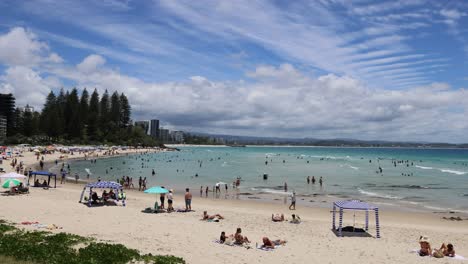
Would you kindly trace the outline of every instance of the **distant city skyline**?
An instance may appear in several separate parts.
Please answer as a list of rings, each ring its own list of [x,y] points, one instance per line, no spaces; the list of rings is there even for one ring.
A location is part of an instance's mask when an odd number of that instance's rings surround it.
[[[132,120],[150,120],[156,115],[168,129],[233,135],[296,138],[350,138],[366,140],[417,141],[461,143],[468,142],[468,64],[468,2],[415,0],[405,1],[331,0],[309,1],[200,1],[175,0],[143,1],[121,0],[91,1],[52,0],[20,1],[0,1],[0,93],[14,93],[17,106],[30,106],[35,110],[40,110],[50,90],[82,88],[125,92],[132,105]]]

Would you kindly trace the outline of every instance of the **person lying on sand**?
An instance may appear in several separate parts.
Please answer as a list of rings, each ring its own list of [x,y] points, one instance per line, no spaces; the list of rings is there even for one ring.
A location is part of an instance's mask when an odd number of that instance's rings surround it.
[[[439,251],[440,252],[445,256],[450,257],[455,257],[455,251],[453,245],[454,244],[448,243],[447,245],[444,243],[443,243],[440,248]]]
[[[420,246],[419,255],[422,256],[430,256],[432,255],[432,251],[429,239],[427,236],[420,236],[419,242]]]
[[[271,241],[268,237],[263,237],[263,245],[260,247],[264,248],[268,248],[273,249],[276,247],[274,246],[282,245],[286,244],[286,241],[284,240],[279,239]]]
[[[207,211],[204,211],[203,213],[202,220],[211,220],[216,218],[219,219],[224,219],[224,217],[223,216],[219,214],[209,215],[208,216]]]
[[[283,214],[279,215],[281,214],[275,214],[277,215],[272,214],[272,221],[275,222],[281,222],[285,220],[284,217],[284,215]]]
[[[245,243],[250,243],[249,239],[245,236],[242,236],[242,232],[241,228],[237,228],[236,232],[234,236],[235,240],[235,243],[241,245]]]

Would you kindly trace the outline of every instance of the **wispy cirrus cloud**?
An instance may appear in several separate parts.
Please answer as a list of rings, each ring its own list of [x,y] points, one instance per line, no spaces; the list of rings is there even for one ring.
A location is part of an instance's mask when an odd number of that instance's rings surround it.
[[[316,67],[332,72],[357,76],[365,80],[368,79],[361,66],[377,65],[382,64],[382,60],[397,63],[406,58],[411,58],[415,60],[435,56],[428,54],[419,54],[405,42],[413,37],[400,32],[401,28],[395,26],[379,27],[374,24],[365,25],[360,31],[349,33],[341,33],[347,29],[345,25],[349,18],[339,17],[320,6],[320,2],[310,3],[299,12],[293,7],[287,6],[275,6],[270,2],[262,1],[253,3],[247,2],[242,4],[246,9],[231,13],[233,7],[228,4],[206,4],[201,1],[194,2],[184,1],[160,1],[157,6],[164,8],[181,19],[205,32],[218,35],[228,39],[243,38],[263,46],[288,58],[310,64]],[[388,12],[389,9],[402,7],[397,3],[388,3],[384,4],[373,5],[360,8],[348,6],[351,12],[367,15],[371,15],[375,13]],[[399,65],[409,71],[424,77],[424,72],[407,65]],[[325,25],[319,22],[315,23],[310,17],[322,17],[327,16],[329,23]],[[423,1],[410,1],[407,5],[416,6],[421,5]],[[255,10],[263,10],[262,15],[258,15]],[[223,21],[223,23],[210,23],[210,21]],[[420,25],[405,28],[415,29]],[[391,78],[390,72],[386,75]]]

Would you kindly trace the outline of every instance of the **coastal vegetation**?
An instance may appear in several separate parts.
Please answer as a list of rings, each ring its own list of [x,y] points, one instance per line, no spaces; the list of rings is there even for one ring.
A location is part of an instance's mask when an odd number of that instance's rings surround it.
[[[133,126],[131,120],[131,108],[129,100],[124,93],[114,92],[110,95],[106,89],[101,97],[96,89],[90,95],[85,87],[79,96],[79,91],[75,88],[69,91],[60,90],[57,96],[52,90],[48,95],[41,112],[35,111],[29,106],[13,109],[11,126],[8,131],[8,138],[6,143],[13,144],[19,143],[42,144],[54,143],[71,144],[108,144],[152,146],[159,145],[157,141],[148,135],[139,127]]]
[[[15,227],[5,222],[0,220],[0,261],[6,261],[4,263],[37,263],[64,264],[85,263],[89,264],[126,263],[137,261],[145,263],[166,264],[174,264],[185,263],[184,259],[173,256],[142,254],[137,250],[128,248],[121,244],[113,244],[97,242],[92,239],[72,234],[64,233],[54,233],[39,231],[26,231]]]

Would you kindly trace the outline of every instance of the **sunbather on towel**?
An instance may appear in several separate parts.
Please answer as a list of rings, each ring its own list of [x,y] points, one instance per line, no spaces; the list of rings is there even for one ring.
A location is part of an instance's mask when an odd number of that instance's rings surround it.
[[[224,219],[224,217],[223,216],[219,214],[209,215],[208,216],[207,211],[204,211],[203,213],[202,220],[211,220],[216,218],[220,219]]]
[[[274,249],[276,245],[277,246],[279,245],[283,245],[287,242],[284,240],[279,239],[271,241],[268,237],[263,237],[263,243],[262,248],[267,248]]]
[[[237,228],[236,232],[234,236],[235,240],[235,243],[241,245],[245,243],[250,243],[249,239],[245,236],[242,236],[242,232],[241,228]]]
[[[284,215],[283,214],[279,215],[281,214],[275,214],[277,215],[272,214],[272,221],[275,222],[281,222],[285,220],[284,217]]]
[[[430,256],[432,255],[432,251],[429,239],[427,236],[420,236],[419,242],[421,249],[420,247],[419,254],[421,256]]]
[[[454,244],[448,243],[447,245],[444,243],[443,243],[440,248],[439,251],[440,252],[445,256],[450,257],[455,257],[455,251],[453,245]]]

